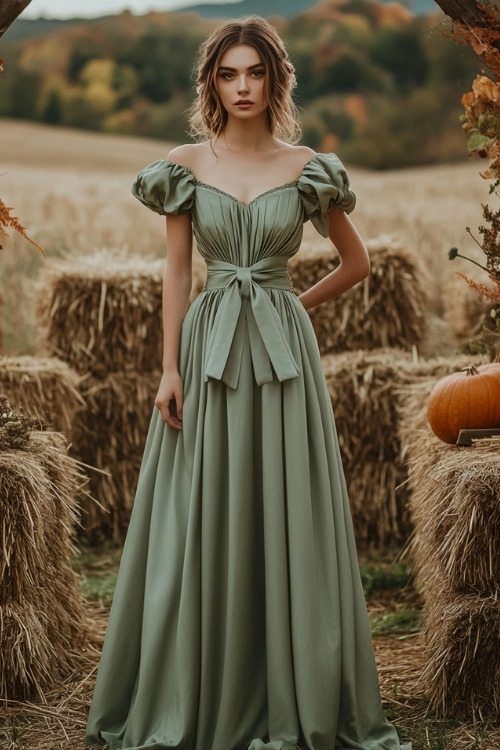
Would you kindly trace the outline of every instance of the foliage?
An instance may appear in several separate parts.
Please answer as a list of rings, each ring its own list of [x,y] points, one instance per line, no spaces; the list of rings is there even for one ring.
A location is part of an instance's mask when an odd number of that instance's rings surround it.
[[[500,22],[500,13],[487,6],[481,6],[481,12],[485,22],[484,26],[476,26],[472,28],[457,22],[452,37],[457,41],[470,46],[481,60],[484,72],[489,70],[491,77],[484,75],[477,75],[472,86],[472,90],[462,97],[465,113],[463,120],[463,128],[468,134],[468,149],[470,155],[477,155],[491,160],[489,169],[481,174],[484,178],[500,181]]]
[[[472,90],[463,95],[461,100],[465,110],[462,120],[462,127],[468,136],[467,147],[470,156],[490,159],[489,167],[480,173],[482,177],[493,181],[489,193],[498,196],[497,189],[500,184],[500,13],[487,6],[480,6],[479,10],[484,21],[484,25],[471,27],[463,23],[456,22],[451,37],[459,42],[470,47],[482,62],[482,74],[476,76],[472,85]],[[485,298],[492,302],[491,325],[486,325],[481,342],[472,342],[471,349],[488,351],[493,360],[500,352],[500,208],[494,210],[482,203],[483,217],[486,223],[478,227],[479,240],[467,226],[467,231],[485,255],[485,266],[473,261],[487,272],[490,284],[486,284],[464,277],[467,283],[479,293],[481,298]],[[459,257],[470,259],[460,254],[457,248],[451,248],[449,255],[450,260]]]
[[[426,83],[429,73],[429,62],[426,57],[424,48],[413,28],[397,29],[389,27],[384,29],[375,37],[371,52],[371,60],[393,75],[395,85],[400,92],[407,92]]]

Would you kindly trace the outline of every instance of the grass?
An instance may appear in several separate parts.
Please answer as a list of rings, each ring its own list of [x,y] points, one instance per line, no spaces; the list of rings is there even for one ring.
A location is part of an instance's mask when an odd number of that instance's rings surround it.
[[[403,606],[392,611],[383,612],[383,614],[370,616],[371,631],[373,637],[392,636],[419,633],[421,625],[421,612],[418,608],[409,606]]]
[[[420,631],[422,622],[422,608],[420,598],[414,587],[411,566],[408,562],[400,561],[391,562],[375,558],[373,561],[361,560],[360,569],[364,593],[367,604],[372,636],[374,638],[387,638],[412,635]]]
[[[93,547],[83,543],[79,548],[79,553],[75,562],[76,569],[79,574],[81,583],[81,590],[88,601],[97,603],[103,607],[109,607],[112,601],[121,554],[121,547],[111,544],[104,544],[98,547]]]

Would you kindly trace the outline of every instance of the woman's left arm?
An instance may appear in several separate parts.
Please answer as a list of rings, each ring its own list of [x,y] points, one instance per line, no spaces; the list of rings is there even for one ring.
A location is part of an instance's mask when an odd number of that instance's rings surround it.
[[[329,238],[337,249],[340,259],[338,267],[298,297],[306,310],[310,309],[328,300],[341,294],[368,276],[370,269],[370,260],[365,244],[349,218],[341,209],[334,207],[329,211]]]

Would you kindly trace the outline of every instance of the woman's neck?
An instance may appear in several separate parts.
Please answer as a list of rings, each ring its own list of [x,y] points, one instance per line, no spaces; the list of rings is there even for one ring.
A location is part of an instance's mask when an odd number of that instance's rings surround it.
[[[276,142],[269,129],[267,121],[265,117],[258,120],[244,121],[229,117],[228,121],[224,130],[216,141],[216,146],[222,149],[230,151],[251,153],[253,152],[270,150],[274,147]]]

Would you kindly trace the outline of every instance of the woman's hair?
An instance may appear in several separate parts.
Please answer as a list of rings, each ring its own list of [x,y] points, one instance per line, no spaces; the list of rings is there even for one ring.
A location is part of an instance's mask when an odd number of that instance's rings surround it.
[[[296,143],[300,137],[300,127],[297,116],[297,111],[292,99],[292,91],[296,83],[294,67],[290,60],[280,37],[274,28],[265,20],[255,15],[244,19],[229,21],[214,31],[202,45],[197,63],[197,97],[190,108],[189,113],[190,133],[195,137],[217,138],[224,130],[227,122],[227,113],[221,103],[216,86],[217,73],[221,59],[228,49],[236,45],[250,45],[256,49],[266,69],[266,92],[268,104],[267,111],[268,124],[271,133],[291,143]]]

